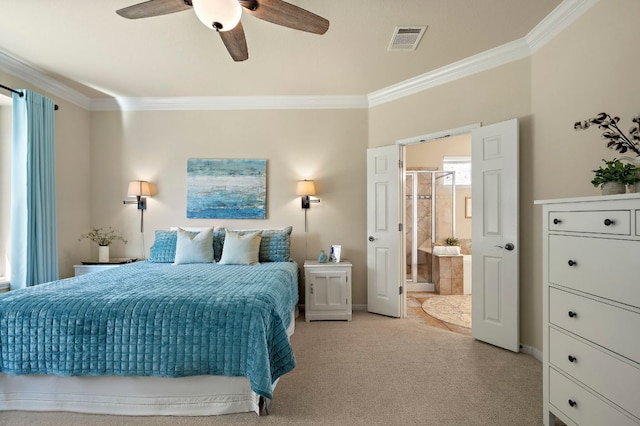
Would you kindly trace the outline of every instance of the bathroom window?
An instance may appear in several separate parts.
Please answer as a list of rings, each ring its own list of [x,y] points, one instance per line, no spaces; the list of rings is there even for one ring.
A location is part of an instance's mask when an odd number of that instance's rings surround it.
[[[467,187],[471,186],[471,156],[445,156],[443,159],[443,171],[451,171],[455,172],[455,183],[456,187]],[[444,185],[451,185],[453,180],[451,175],[449,175],[444,178]]]

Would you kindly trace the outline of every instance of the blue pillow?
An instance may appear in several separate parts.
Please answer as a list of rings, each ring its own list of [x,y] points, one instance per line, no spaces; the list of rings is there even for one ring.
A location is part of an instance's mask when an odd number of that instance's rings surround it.
[[[167,231],[155,230],[155,240],[153,245],[150,249],[150,255],[148,259],[149,262],[160,263],[173,263],[175,260],[177,237],[177,231]]]
[[[222,255],[223,247],[225,239],[225,235],[226,231],[225,228],[216,228],[213,233],[213,238],[214,260],[215,262],[219,262]]]

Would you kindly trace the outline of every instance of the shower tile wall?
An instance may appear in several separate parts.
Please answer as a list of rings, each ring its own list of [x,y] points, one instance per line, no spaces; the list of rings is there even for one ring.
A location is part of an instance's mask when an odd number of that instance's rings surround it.
[[[436,192],[436,202],[437,206],[436,211],[437,216],[436,219],[436,234],[438,243],[444,243],[445,238],[452,237],[452,227],[453,229],[452,219],[453,219],[451,214],[453,207],[452,193],[451,186],[443,186],[444,179],[437,180],[435,194]]]
[[[429,247],[431,243],[431,173],[407,174],[406,185],[406,236],[407,244],[406,251],[407,273],[411,273],[413,225],[412,215],[413,211],[413,177],[417,176],[417,247],[425,246]],[[418,282],[431,282],[431,262],[428,262],[428,254],[422,251],[418,250]]]

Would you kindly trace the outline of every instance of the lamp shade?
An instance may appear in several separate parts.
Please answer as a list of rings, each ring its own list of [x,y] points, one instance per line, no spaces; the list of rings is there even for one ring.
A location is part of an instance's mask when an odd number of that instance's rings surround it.
[[[296,194],[299,195],[303,196],[316,195],[316,193],[315,184],[313,180],[301,180],[303,181],[298,181],[297,184]]]
[[[222,32],[231,30],[236,27],[240,20],[242,13],[242,8],[237,0],[193,0],[192,3],[196,14],[200,21],[206,26]]]
[[[146,181],[130,181],[129,184],[127,194],[129,197],[144,196],[151,196],[150,184]]]

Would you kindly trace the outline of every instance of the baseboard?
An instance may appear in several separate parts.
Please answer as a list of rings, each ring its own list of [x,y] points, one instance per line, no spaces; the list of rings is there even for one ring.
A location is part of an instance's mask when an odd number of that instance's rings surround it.
[[[365,304],[359,304],[355,305],[352,305],[352,311],[367,311],[367,305]],[[301,304],[297,305],[297,307],[300,311],[305,311],[305,304]]]
[[[528,354],[532,356],[541,363],[543,360],[543,356],[542,352],[538,349],[534,347],[527,345],[521,345],[521,352]]]

